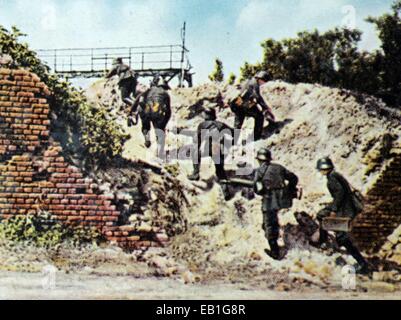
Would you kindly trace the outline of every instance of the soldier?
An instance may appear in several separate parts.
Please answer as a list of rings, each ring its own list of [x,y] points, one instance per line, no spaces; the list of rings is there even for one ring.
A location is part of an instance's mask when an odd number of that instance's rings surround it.
[[[202,143],[205,142],[208,153],[208,155],[212,156],[215,163],[216,175],[219,180],[227,180],[226,173],[224,169],[225,153],[225,139],[228,135],[231,140],[234,136],[234,129],[223,123],[216,120],[216,111],[212,108],[205,108],[203,114],[205,121],[198,126],[197,133],[197,139],[196,143],[197,149],[193,154],[193,164],[194,170],[193,174],[188,177],[191,181],[196,181],[200,179],[200,170],[202,153],[201,150]],[[225,186],[223,186],[223,192],[225,192]],[[203,138],[206,141],[202,141]]]
[[[113,62],[113,67],[111,71],[106,75],[106,78],[109,79],[114,76],[117,75],[119,78],[118,84],[120,89],[121,94],[121,98],[126,105],[133,106],[134,101],[131,97],[131,93],[135,99],[137,83],[137,75],[128,65],[124,64],[122,58],[116,58]]]
[[[329,216],[344,217],[354,219],[360,211],[353,200],[353,192],[348,182],[342,175],[335,171],[334,165],[330,158],[323,158],[318,161],[317,168],[321,173],[327,177],[327,187],[333,199],[333,202],[320,211],[317,216],[320,226],[324,218]],[[339,246],[344,246],[349,254],[358,262],[357,272],[360,273],[365,274],[369,272],[369,267],[368,263],[351,240],[349,233],[345,232],[336,232],[336,240]],[[321,227],[320,228],[320,235],[319,244],[324,245],[328,239],[328,232]]]
[[[142,132],[145,138],[145,145],[147,149],[151,146],[150,133],[151,123],[153,124],[154,128],[162,131],[156,135],[159,148],[158,152],[160,156],[164,154],[165,136],[166,127],[171,117],[171,100],[168,91],[169,87],[166,81],[162,78],[160,78],[158,84],[153,86],[137,97],[131,111],[131,114],[138,112],[142,122]]]
[[[279,229],[278,212],[282,209],[291,207],[293,199],[297,197],[297,191],[298,177],[293,173],[289,171],[281,165],[272,163],[272,156],[270,151],[263,148],[257,154],[257,159],[262,165],[256,170],[254,178],[254,187],[256,193],[263,196],[262,208],[263,216],[263,227],[270,246],[270,252],[267,252],[273,259],[280,260],[280,250],[277,242],[279,235]]]
[[[252,117],[255,119],[254,136],[255,141],[260,140],[262,135],[264,122],[264,114],[267,114],[270,122],[274,122],[276,118],[260,93],[260,86],[264,84],[269,80],[269,74],[265,71],[261,71],[252,79],[247,81],[242,87],[240,96],[230,103],[231,110],[235,113],[235,129],[241,129],[246,117]],[[258,107],[262,107],[262,110]]]

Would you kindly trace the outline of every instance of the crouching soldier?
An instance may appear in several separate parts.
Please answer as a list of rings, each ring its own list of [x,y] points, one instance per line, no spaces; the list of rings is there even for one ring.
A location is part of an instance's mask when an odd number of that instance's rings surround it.
[[[159,149],[158,150],[158,154],[160,157],[164,155],[165,137],[166,128],[171,117],[171,100],[168,91],[169,87],[164,79],[160,78],[156,86],[154,85],[143,93],[138,96],[131,111],[131,115],[138,112],[142,122],[142,132],[145,138],[145,145],[148,149],[151,145],[150,134],[151,124],[153,124],[155,131],[157,128],[156,136]]]
[[[265,101],[260,92],[260,87],[269,80],[269,76],[267,72],[263,71],[256,74],[254,78],[245,82],[242,86],[240,95],[230,103],[230,107],[235,115],[235,129],[241,129],[246,117],[252,117],[255,119],[254,132],[254,138],[256,142],[261,139],[264,125],[264,114],[267,114],[269,121],[274,122],[275,118],[270,108]]]
[[[120,90],[121,96],[122,101],[129,106],[133,105],[134,101],[131,97],[131,93],[135,100],[136,92],[136,88],[138,83],[136,74],[128,65],[124,64],[122,58],[116,58],[113,62],[113,67],[111,71],[106,75],[106,78],[109,79],[114,76],[118,76],[119,78],[118,85]]]
[[[256,170],[254,178],[254,187],[257,194],[263,196],[262,206],[263,218],[263,226],[265,234],[270,246],[270,252],[266,252],[274,259],[281,259],[280,249],[277,242],[279,235],[279,227],[278,214],[279,210],[292,207],[293,198],[297,198],[297,190],[298,178],[295,174],[278,164],[272,163],[272,156],[270,151],[266,149],[261,149],[257,154],[257,160],[261,163],[260,167]]]
[[[335,169],[332,161],[328,158],[323,158],[318,161],[317,168],[321,173],[327,177],[327,187],[334,201],[318,213],[317,218],[320,224],[320,235],[319,244],[324,246],[328,239],[328,232],[322,228],[323,219],[330,216],[354,219],[358,213],[362,210],[354,198],[354,194],[347,180],[340,174],[333,169]],[[348,232],[336,232],[336,240],[339,246],[344,246],[349,254],[358,262],[357,270],[356,271],[363,274],[369,273],[369,267],[368,263],[353,243]]]
[[[188,178],[193,181],[196,181],[200,179],[200,170],[202,155],[202,144],[205,143],[206,155],[212,157],[215,164],[216,174],[219,181],[228,179],[224,168],[227,149],[227,144],[231,147],[234,135],[234,129],[222,122],[216,120],[216,111],[211,108],[206,108],[203,112],[203,114],[205,121],[201,123],[198,127],[196,135],[197,141],[195,141],[196,150],[193,153],[193,165],[194,171]],[[226,185],[221,186],[226,197],[228,197],[228,190]],[[226,141],[227,138],[232,141]]]

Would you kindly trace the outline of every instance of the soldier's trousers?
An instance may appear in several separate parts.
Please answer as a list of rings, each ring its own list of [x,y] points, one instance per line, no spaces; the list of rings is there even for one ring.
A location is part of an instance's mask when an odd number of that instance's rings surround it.
[[[158,154],[162,156],[164,154],[165,138],[165,134],[166,128],[172,114],[158,115],[160,114],[149,114],[142,111],[140,115],[142,123],[142,132],[144,136],[147,143],[150,143],[150,134],[151,124],[153,124],[154,128],[163,131],[156,134],[157,141],[159,148]]]
[[[218,161],[214,161],[215,168],[216,172],[216,176],[217,176],[219,180],[226,180],[227,178],[226,173],[224,168],[225,162],[225,156],[223,151],[224,149],[224,145],[220,145],[220,152]],[[199,174],[202,155],[202,151],[200,147],[197,152],[193,154],[193,160],[194,174]],[[211,143],[209,146],[209,151],[213,149]],[[211,154],[210,154],[209,155],[213,157],[215,156]],[[198,145],[201,146],[201,143]]]
[[[137,81],[134,77],[129,79],[123,80],[119,83],[120,92],[121,94],[121,98],[123,102],[129,105],[133,105],[133,101],[131,98],[131,93],[135,98],[136,92]]]
[[[239,108],[235,110],[235,123],[234,125],[235,129],[241,129],[243,125],[244,121],[246,117],[250,117],[254,118],[255,122],[254,131],[254,137],[255,141],[260,140],[262,136],[264,121],[264,117],[262,112],[260,111],[255,107],[245,112]]]
[[[366,265],[367,263],[365,259],[361,254],[357,247],[354,245],[348,232],[335,232],[336,237],[336,241],[339,246],[344,246],[349,254],[361,265]],[[324,208],[316,215],[321,227],[324,218],[329,216],[332,211],[328,208]],[[320,242],[325,242],[328,238],[328,232],[320,227],[320,231],[321,235]]]
[[[273,210],[263,209],[263,229],[264,229],[267,240],[272,241],[277,241],[279,236],[279,227],[278,214],[278,210]]]

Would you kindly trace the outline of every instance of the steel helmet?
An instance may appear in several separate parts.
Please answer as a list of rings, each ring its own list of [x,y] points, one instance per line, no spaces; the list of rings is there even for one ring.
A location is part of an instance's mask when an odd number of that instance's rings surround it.
[[[330,170],[334,169],[334,165],[331,159],[327,157],[321,159],[319,159],[317,163],[317,169],[320,170]]]
[[[256,79],[261,79],[267,82],[268,80],[269,82],[269,75],[267,71],[262,71],[258,72],[255,76]]]
[[[272,156],[270,150],[266,149],[267,148],[263,148],[259,150],[257,154],[256,159],[262,161],[268,161],[272,160]]]
[[[122,58],[118,57],[120,58],[115,58],[113,61],[113,65],[117,65],[123,63],[123,62]]]

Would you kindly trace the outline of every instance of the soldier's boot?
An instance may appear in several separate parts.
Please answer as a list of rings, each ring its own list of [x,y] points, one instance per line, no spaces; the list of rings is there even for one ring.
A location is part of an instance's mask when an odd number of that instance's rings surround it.
[[[318,245],[323,246],[321,245],[327,244],[328,238],[328,232],[325,230],[321,228],[320,229],[320,234],[319,238]]]
[[[343,241],[342,245],[346,248],[347,251],[357,262],[358,263],[355,269],[357,274],[369,275],[371,273],[371,269],[369,265],[369,264],[356,247],[351,241],[352,240],[346,239],[348,240]]]
[[[148,131],[149,130],[144,130],[143,135],[144,133],[145,139],[145,146],[146,148],[150,148],[151,146],[150,130]]]
[[[271,239],[267,242],[269,242],[270,250],[270,252],[268,252],[268,255],[272,258],[276,260],[281,260],[280,249],[278,245],[277,240],[273,239]]]
[[[199,181],[200,179],[200,165],[196,164],[194,166],[194,170],[192,174],[188,176],[188,179],[192,181]]]

